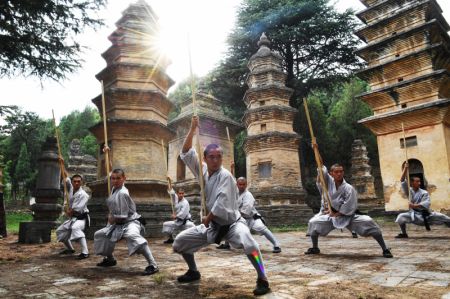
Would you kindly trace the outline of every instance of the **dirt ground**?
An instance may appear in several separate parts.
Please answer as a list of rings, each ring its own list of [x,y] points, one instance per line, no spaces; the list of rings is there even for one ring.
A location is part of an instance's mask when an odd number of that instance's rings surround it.
[[[352,238],[349,232],[334,231],[331,235],[318,241],[322,254],[315,256],[306,256],[302,253],[311,245],[304,232],[275,233],[282,246],[282,254],[272,254],[270,243],[262,237],[255,236],[260,244],[272,292],[260,298],[437,298],[450,299],[450,229],[445,227],[433,227],[430,233],[419,227],[409,227],[410,238],[398,240],[393,237],[399,232],[394,224],[386,223],[382,225],[385,238],[394,255],[393,259],[383,258],[376,242],[370,238]],[[220,251],[213,244],[196,254],[198,267],[202,274],[201,281],[189,284],[178,284],[175,277],[187,271],[181,256],[172,252],[171,246],[162,244],[163,239],[149,239],[149,245],[160,267],[160,272],[152,276],[141,276],[146,264],[142,256],[127,257],[126,243],[120,242],[116,248],[117,266],[104,269],[95,266],[102,259],[96,256],[80,261],[75,260],[75,256],[59,256],[58,251],[63,247],[56,242],[34,245],[17,244],[17,234],[0,241],[0,298],[77,298],[81,297],[110,298],[251,298],[255,282],[255,273],[248,260],[240,250]],[[91,251],[93,243],[89,241]]]

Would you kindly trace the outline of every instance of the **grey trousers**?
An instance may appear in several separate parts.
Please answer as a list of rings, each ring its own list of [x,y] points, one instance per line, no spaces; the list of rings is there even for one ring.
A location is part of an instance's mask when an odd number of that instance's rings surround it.
[[[147,241],[141,234],[141,224],[137,221],[133,221],[123,225],[117,226],[112,230],[110,224],[106,227],[95,232],[94,237],[94,251],[96,255],[109,256],[113,253],[115,246],[116,242],[123,238],[127,241],[128,252],[130,256],[134,254],[142,245],[147,245]],[[113,237],[113,240],[110,239]]]
[[[202,224],[183,231],[175,239],[173,245],[174,251],[181,254],[192,254],[204,247],[205,247],[213,243],[218,231],[215,226],[206,227]],[[259,246],[252,236],[248,227],[244,219],[242,218],[230,226],[230,229],[223,239],[227,241],[236,249],[243,249],[246,255],[252,254],[255,250],[259,252]]]
[[[365,237],[370,236],[381,234],[380,227],[374,222],[372,218],[366,215],[354,215],[350,223],[346,228],[357,233],[357,234]],[[335,229],[332,222],[331,218],[327,215],[317,215],[309,220],[308,227],[308,235],[316,234],[320,236],[324,236],[328,235],[331,231]]]

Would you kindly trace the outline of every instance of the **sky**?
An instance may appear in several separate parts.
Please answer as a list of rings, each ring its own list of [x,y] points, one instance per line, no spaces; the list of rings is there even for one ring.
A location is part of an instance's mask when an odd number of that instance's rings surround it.
[[[167,69],[167,74],[178,83],[189,76],[189,65],[187,45],[187,37],[189,32],[191,47],[193,72],[197,75],[203,76],[217,64],[226,50],[226,38],[234,24],[236,10],[241,0],[146,0],[158,15],[167,56],[171,59],[172,63]],[[56,82],[48,80],[41,81],[31,77],[26,78],[0,79],[0,105],[16,105],[21,107],[25,110],[35,112],[44,118],[52,118],[52,109],[54,109],[57,120],[75,110],[82,110],[88,105],[93,106],[91,100],[101,93],[101,87],[95,76],[107,65],[100,55],[111,45],[107,38],[116,28],[114,24],[120,17],[123,10],[137,0],[109,0],[109,5],[98,15],[105,20],[106,25],[97,31],[87,30],[79,37],[79,41],[88,48],[80,55],[83,61],[82,68],[75,73],[68,75],[68,79],[62,82]],[[352,8],[357,11],[362,10],[364,7],[359,0],[335,0],[337,9],[341,10]],[[444,12],[444,16],[450,23],[450,0],[437,0]]]

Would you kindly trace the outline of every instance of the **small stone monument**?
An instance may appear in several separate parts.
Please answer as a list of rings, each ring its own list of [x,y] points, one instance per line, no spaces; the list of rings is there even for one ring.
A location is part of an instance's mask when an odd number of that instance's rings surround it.
[[[362,203],[369,203],[373,200],[377,198],[375,191],[374,182],[374,178],[371,174],[371,166],[368,164],[369,160],[367,149],[363,142],[359,139],[355,139],[352,144],[351,173],[351,184],[354,186],[358,193],[358,201]]]
[[[58,159],[57,146],[56,137],[47,137],[47,141],[43,144],[41,156],[38,160],[38,175],[34,195],[36,203],[31,206],[33,213],[33,220],[30,222],[21,222],[19,229],[19,243],[46,243],[51,241],[51,231],[57,224],[56,220],[61,213],[62,208],[61,204],[58,204],[58,200],[63,196],[60,187],[60,171]]]
[[[70,144],[69,151],[69,158],[67,170],[70,175],[79,174],[83,176],[85,183],[89,183],[95,181],[97,177],[97,160],[93,156],[89,155],[84,155],[81,151],[81,145],[79,139],[73,139]]]

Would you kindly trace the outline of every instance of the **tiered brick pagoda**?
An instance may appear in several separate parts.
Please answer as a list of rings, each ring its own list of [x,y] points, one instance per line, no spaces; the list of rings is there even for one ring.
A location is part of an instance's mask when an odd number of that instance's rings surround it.
[[[229,170],[232,159],[234,160],[234,151],[233,147],[235,136],[244,128],[239,124],[228,117],[222,112],[223,103],[201,87],[196,94],[196,112],[200,120],[200,128],[199,132],[200,138],[200,142],[202,149],[209,144],[214,143],[219,144],[222,148],[224,152],[223,157],[223,167]],[[179,115],[169,123],[169,127],[176,132],[176,136],[169,144],[169,175],[175,183],[175,187],[182,187],[186,193],[186,197],[191,203],[191,208],[196,221],[198,221],[197,213],[200,206],[200,195],[199,186],[192,173],[179,156],[186,136],[190,128],[193,109],[192,98],[190,97],[181,102],[181,110]],[[226,130],[227,126],[230,134],[230,141],[229,143]]]
[[[367,7],[356,15],[366,24],[355,33],[368,44],[357,51],[358,55],[368,62],[368,67],[358,75],[369,82],[371,90],[360,96],[373,109],[374,115],[359,121],[370,128],[377,137],[381,171],[384,187],[384,196],[387,210],[407,209],[407,202],[401,192],[399,179],[402,166],[405,160],[404,147],[407,146],[411,175],[421,176],[432,198],[432,208],[438,210],[450,207],[450,84],[449,76],[450,68],[450,39],[448,33],[450,27],[443,17],[441,9],[435,0],[360,0]],[[402,122],[406,132],[406,145],[403,145]]]
[[[259,49],[250,59],[248,63],[249,73],[247,80],[249,88],[244,96],[244,101],[248,108],[243,118],[248,134],[245,143],[247,174],[249,189],[261,205],[276,205],[303,204],[305,195],[300,178],[300,168],[298,148],[300,137],[293,130],[293,121],[298,111],[289,105],[289,100],[294,90],[285,86],[286,76],[282,69],[282,59],[280,55],[270,49],[270,42],[263,32],[258,44]]]
[[[376,202],[377,197],[375,191],[374,182],[374,178],[371,174],[371,167],[369,163],[368,151],[364,143],[359,139],[355,139],[352,145],[351,166],[351,178],[350,183],[356,188],[358,195],[358,203],[361,204],[362,203],[366,205],[377,205],[377,200]]]
[[[156,235],[160,233],[162,221],[170,214],[170,204],[166,191],[166,168],[161,145],[161,139],[166,145],[175,136],[174,132],[167,127],[167,116],[173,105],[166,97],[168,90],[174,83],[165,71],[170,62],[159,52],[154,42],[159,29],[156,16],[151,7],[144,1],[140,0],[127,8],[116,24],[117,29],[108,37],[112,44],[102,55],[108,65],[95,77],[104,83],[105,89],[108,142],[111,152],[113,168],[124,168],[127,177],[126,186],[137,205],[138,210],[147,220],[147,235]],[[93,194],[89,205],[92,221],[91,233],[96,229],[105,225],[107,188],[104,155],[101,149],[104,143],[103,121],[91,128],[99,145],[98,181],[89,184]],[[101,94],[92,100],[102,114]]]

